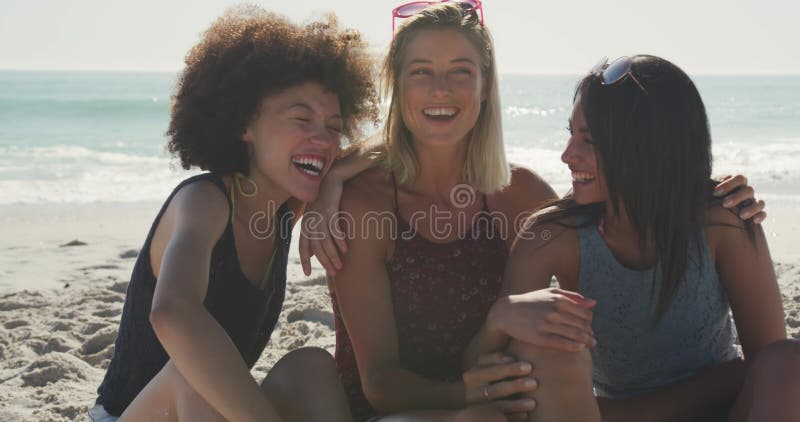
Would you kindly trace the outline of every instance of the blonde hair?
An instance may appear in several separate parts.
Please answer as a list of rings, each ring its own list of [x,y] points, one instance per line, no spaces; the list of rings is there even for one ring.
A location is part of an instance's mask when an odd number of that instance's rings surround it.
[[[383,161],[386,168],[394,173],[401,184],[412,184],[419,172],[419,163],[411,141],[411,134],[404,122],[399,101],[399,78],[406,49],[414,34],[423,29],[456,29],[465,35],[479,52],[481,59],[481,69],[485,83],[485,99],[476,123],[468,135],[467,152],[463,170],[466,183],[481,192],[490,193],[500,189],[510,182],[510,172],[504,150],[498,80],[494,50],[491,34],[480,22],[476,14],[465,10],[456,3],[442,3],[427,8],[406,20],[397,32],[383,65],[382,78],[383,95],[390,99],[383,136],[386,149]]]

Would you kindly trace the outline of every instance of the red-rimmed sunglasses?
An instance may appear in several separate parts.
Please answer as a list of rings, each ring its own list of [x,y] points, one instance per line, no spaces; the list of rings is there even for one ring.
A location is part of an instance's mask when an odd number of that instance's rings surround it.
[[[464,11],[472,13],[472,12],[479,13],[481,26],[484,26],[484,15],[482,7],[482,2],[479,0],[440,0],[438,1],[416,1],[403,4],[392,10],[392,36],[394,39],[395,29],[395,21],[399,18],[408,18],[413,16],[432,5],[448,2],[454,2],[461,6]]]

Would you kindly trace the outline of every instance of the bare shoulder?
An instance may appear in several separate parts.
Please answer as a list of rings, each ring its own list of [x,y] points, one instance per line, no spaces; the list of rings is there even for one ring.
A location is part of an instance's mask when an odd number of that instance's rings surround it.
[[[715,261],[719,259],[721,253],[727,255],[732,253],[735,255],[745,251],[753,251],[753,248],[742,248],[747,245],[753,245],[757,249],[762,247],[766,248],[766,241],[761,225],[755,225],[750,229],[734,212],[719,205],[714,205],[705,212],[706,221],[705,231],[708,244]]]
[[[570,290],[576,290],[578,286],[579,254],[579,240],[577,230],[567,221],[558,221],[543,223],[537,222],[535,217],[531,217],[526,220],[524,228],[512,246],[509,258],[508,271],[525,279],[537,280],[534,284],[536,288],[544,288],[548,286],[552,276],[556,276],[561,287]],[[530,281],[518,281],[517,288],[522,288],[522,284],[531,288]]]
[[[705,216],[708,226],[713,227],[719,226],[724,227],[744,229],[745,225],[744,221],[739,218],[732,210],[725,208],[721,205],[714,205],[706,211]]]
[[[538,174],[534,171],[526,167],[516,164],[511,164],[511,181],[508,187],[508,191],[512,194],[526,193],[533,200],[539,202],[543,202],[557,197],[556,193],[548,183]]]
[[[746,226],[744,222],[732,211],[719,205],[714,205],[705,211],[705,232],[709,243],[713,250],[721,242],[729,241],[743,235],[747,236]]]
[[[384,169],[380,168],[371,168],[363,172],[346,182],[343,189],[341,204],[341,210],[356,215],[362,215],[371,211],[375,212],[390,211],[394,210],[394,202],[393,187],[390,177]]]
[[[203,180],[182,187],[172,198],[154,231],[150,246],[150,258],[154,276],[158,277],[164,251],[173,238],[177,233],[186,243],[199,247],[208,248],[213,246],[221,236],[226,226],[229,216],[229,208],[227,199],[217,186],[209,181]]]
[[[538,208],[548,201],[558,198],[556,194],[550,185],[540,176],[532,170],[512,163],[511,168],[511,177],[510,184],[490,196],[489,201],[494,204],[495,208],[505,211],[513,212],[518,214],[524,211],[532,211]]]
[[[230,210],[227,199],[222,191],[212,182],[203,180],[182,187],[175,195],[168,208],[174,208],[176,220],[182,225],[186,224],[192,226],[197,224],[204,225],[208,228],[222,230],[226,225]]]
[[[575,221],[571,218],[565,218],[553,221],[542,223],[539,218],[545,210],[527,218],[512,248],[524,250],[528,253],[533,253],[545,255],[560,256],[572,250],[578,250],[578,231],[575,227]]]

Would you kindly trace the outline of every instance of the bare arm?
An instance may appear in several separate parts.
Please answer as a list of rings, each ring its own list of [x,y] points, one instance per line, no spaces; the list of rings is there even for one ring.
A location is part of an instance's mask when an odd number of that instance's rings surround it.
[[[716,267],[730,303],[740,341],[747,361],[752,361],[763,348],[772,342],[786,338],[785,317],[773,264],[763,230],[760,226],[754,226],[754,241],[751,240],[742,222],[728,211],[716,208],[709,219],[725,224],[712,226],[709,230],[711,236],[716,237]]]
[[[625,421],[642,421],[643,415],[652,415],[653,420],[683,420],[703,417],[709,409],[725,409],[733,403],[743,383],[747,366],[762,348],[775,341],[786,338],[785,323],[780,295],[766,240],[760,226],[755,226],[755,242],[751,241],[743,224],[736,215],[717,206],[707,214],[711,224],[707,230],[710,247],[715,251],[715,264],[722,284],[729,299],[746,360],[743,362],[739,360],[716,365],[703,371],[691,379],[657,392],[629,399],[599,400],[604,419]]]
[[[563,264],[569,248],[576,247],[573,232],[557,226],[533,227],[529,225],[512,247],[507,265],[500,297],[490,311],[487,320],[473,339],[464,356],[465,363],[472,363],[482,354],[504,349],[511,338],[534,345],[562,350],[567,352],[580,350],[595,343],[591,333],[591,308],[595,303],[574,292],[558,289],[548,289],[551,279]],[[532,234],[546,230],[556,234],[554,238],[546,240]]]
[[[150,321],[159,340],[181,374],[202,397],[227,419],[246,421],[266,420],[277,421],[282,420],[256,384],[239,352],[225,331],[202,305],[207,291],[211,253],[227,222],[228,206],[224,196],[213,186],[204,183],[190,185],[183,189],[174,197],[171,206],[176,207],[174,229],[162,257],[150,317]]]
[[[359,174],[375,165],[377,157],[383,149],[382,144],[362,150],[356,146],[345,152],[342,158],[337,159],[329,172],[322,181],[317,199],[307,205],[308,212],[303,222],[299,246],[300,257],[303,270],[306,275],[311,275],[311,257],[316,256],[319,262],[330,276],[334,276],[342,267],[342,261],[340,255],[347,252],[347,241],[335,221],[335,216],[339,212],[344,183]]]
[[[344,267],[335,278],[334,287],[344,322],[350,337],[357,362],[365,395],[372,405],[381,412],[394,412],[413,409],[450,408],[464,407],[464,386],[460,383],[446,383],[429,380],[401,367],[398,354],[398,342],[388,277],[385,267],[390,240],[378,237],[375,225],[355,224],[355,238],[350,241],[350,253],[344,255]],[[368,188],[357,186],[346,191],[342,200],[343,210],[352,214],[356,222],[363,221],[373,209],[381,211],[379,204],[369,198]],[[392,220],[381,218],[380,225],[384,234],[391,233]]]

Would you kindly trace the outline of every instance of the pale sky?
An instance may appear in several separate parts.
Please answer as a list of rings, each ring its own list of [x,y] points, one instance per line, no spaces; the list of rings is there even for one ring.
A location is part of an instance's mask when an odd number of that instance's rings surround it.
[[[644,0],[585,1],[485,0],[486,22],[495,37],[500,73],[537,73],[582,74],[603,56],[614,57],[641,53],[655,54],[671,60],[691,74],[800,74],[800,3],[796,0],[674,0],[650,1]],[[181,68],[184,55],[199,38],[199,34],[228,6],[240,2],[225,0],[0,0],[0,69],[75,70],[176,70]],[[361,30],[377,52],[383,53],[391,37],[391,9],[405,1],[390,0],[271,0],[253,2],[301,22],[333,10],[344,25]]]

